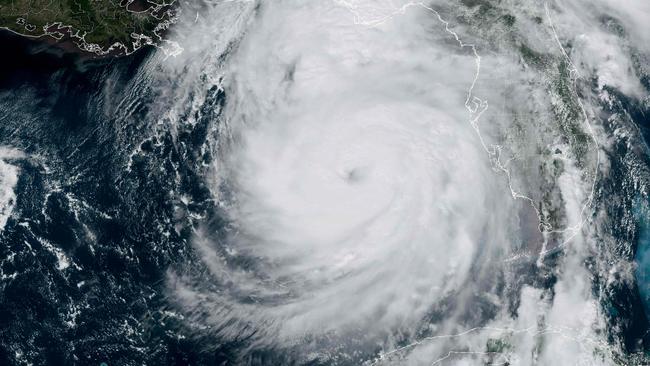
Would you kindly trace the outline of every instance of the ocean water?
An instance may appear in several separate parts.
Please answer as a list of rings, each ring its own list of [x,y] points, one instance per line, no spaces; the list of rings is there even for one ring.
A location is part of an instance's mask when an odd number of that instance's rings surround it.
[[[189,12],[170,36],[186,49],[175,58],[149,47],[126,57],[92,59],[2,33],[2,46],[12,57],[3,59],[0,71],[0,327],[0,365],[184,365],[533,364],[645,364],[650,347],[650,246],[648,77],[627,64],[629,54],[617,51],[608,25],[577,22],[572,16],[581,3],[522,6],[509,8],[516,17],[489,23],[482,18],[498,11],[468,2],[432,8],[416,4],[403,9],[348,2],[302,4],[233,2],[206,3]],[[581,123],[568,126],[556,122],[557,115],[572,116]],[[591,51],[599,44],[608,57],[598,58]],[[526,43],[540,54],[521,54]],[[546,58],[552,66],[536,64]]]

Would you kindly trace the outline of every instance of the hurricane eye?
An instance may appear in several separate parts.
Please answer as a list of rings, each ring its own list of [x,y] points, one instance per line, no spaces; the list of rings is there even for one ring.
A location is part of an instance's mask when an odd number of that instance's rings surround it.
[[[361,167],[356,167],[358,168],[353,168],[345,171],[343,175],[343,179],[346,183],[353,184],[359,183],[366,178],[366,171],[365,169]]]

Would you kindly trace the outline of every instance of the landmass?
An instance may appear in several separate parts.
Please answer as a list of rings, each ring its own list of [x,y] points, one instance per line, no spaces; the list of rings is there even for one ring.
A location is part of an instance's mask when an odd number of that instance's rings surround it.
[[[76,51],[98,56],[131,54],[145,45],[161,46],[165,42],[164,37],[165,32],[177,19],[176,0],[4,0],[0,0],[0,28],[26,37],[42,39],[70,51]]]

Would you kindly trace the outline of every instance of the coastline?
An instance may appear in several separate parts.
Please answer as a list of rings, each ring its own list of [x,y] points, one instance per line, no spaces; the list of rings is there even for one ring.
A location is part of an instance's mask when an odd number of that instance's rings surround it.
[[[85,58],[98,58],[122,56],[127,56],[146,46],[152,46],[164,49],[166,53],[172,53],[178,52],[179,46],[166,40],[165,36],[171,26],[177,22],[179,11],[179,3],[175,0],[159,4],[138,0],[130,0],[116,9],[101,8],[82,10],[88,12],[87,16],[90,23],[79,21],[87,15],[80,13],[63,13],[31,20],[21,16],[19,12],[13,15],[7,14],[1,17],[0,30],[21,37],[55,46],[67,53],[73,53]],[[122,14],[120,19],[105,18],[112,11]],[[16,16],[15,23],[11,20]]]
[[[0,90],[10,86],[14,87],[19,84],[49,80],[50,75],[64,69],[72,71],[83,72],[87,70],[108,65],[118,61],[138,64],[154,52],[156,48],[150,47],[143,47],[133,53],[107,56],[100,56],[78,49],[74,45],[63,40],[56,42],[45,37],[26,37],[4,29],[0,29],[0,41],[3,45],[3,49],[12,57],[0,58]]]

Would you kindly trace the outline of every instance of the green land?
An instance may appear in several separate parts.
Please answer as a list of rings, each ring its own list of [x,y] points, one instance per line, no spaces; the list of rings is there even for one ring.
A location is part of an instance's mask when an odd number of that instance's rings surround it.
[[[0,28],[28,37],[38,38],[73,49],[97,55],[129,54],[145,45],[158,45],[162,40],[163,33],[174,22],[176,15],[175,0],[161,0],[157,2],[147,0],[0,0]]]

